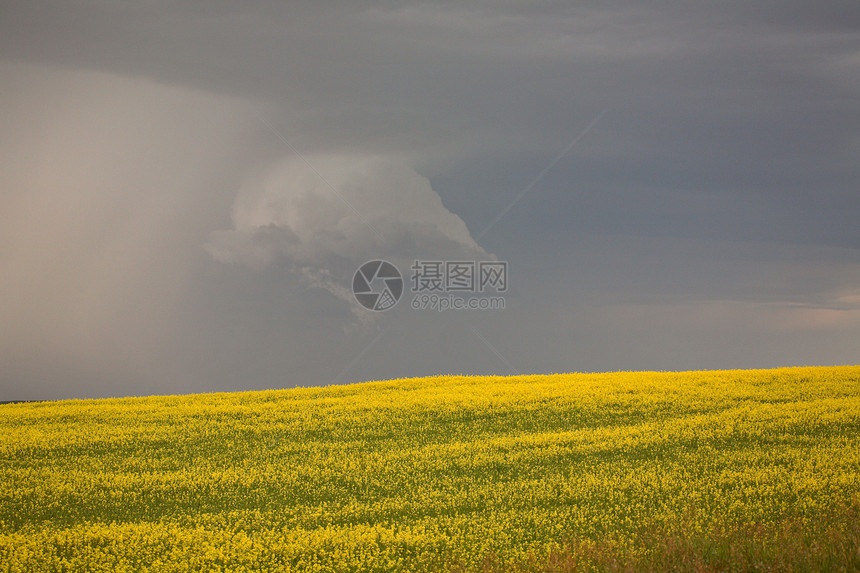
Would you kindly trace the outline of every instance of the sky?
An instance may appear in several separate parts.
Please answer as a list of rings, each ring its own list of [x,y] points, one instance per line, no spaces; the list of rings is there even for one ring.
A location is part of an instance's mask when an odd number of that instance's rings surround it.
[[[415,376],[750,368],[860,363],[860,4],[854,0],[723,2],[444,2],[139,2],[6,0],[0,4],[0,400],[87,398],[318,386]],[[507,288],[480,292],[415,290],[414,262],[506,263]],[[369,260],[388,260],[402,273],[404,290],[394,308],[366,310],[351,292],[357,268]],[[412,308],[431,294],[446,300],[493,296],[505,308],[455,309]],[[387,283],[378,278],[367,286],[380,293]]]

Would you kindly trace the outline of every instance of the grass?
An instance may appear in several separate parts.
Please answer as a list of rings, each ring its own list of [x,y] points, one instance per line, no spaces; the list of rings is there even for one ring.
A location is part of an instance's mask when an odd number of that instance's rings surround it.
[[[513,377],[444,377],[274,391],[0,405],[0,571],[619,571],[860,571],[860,366],[746,371],[585,374]]]
[[[685,519],[656,526],[627,543],[614,539],[569,539],[546,555],[535,556],[513,563],[507,563],[489,555],[477,569],[483,573],[574,573],[598,571],[624,573],[652,572],[656,571],[714,573],[769,571],[792,572],[837,572],[860,571],[860,504],[856,502],[823,512],[812,522],[794,518],[768,524],[761,523],[731,526],[727,529],[717,526],[705,533],[691,534]],[[476,570],[458,563],[451,571],[462,572]]]

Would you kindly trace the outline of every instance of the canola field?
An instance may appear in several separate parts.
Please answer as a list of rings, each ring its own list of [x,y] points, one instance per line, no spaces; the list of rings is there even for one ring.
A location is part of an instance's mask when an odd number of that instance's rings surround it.
[[[579,374],[503,377],[439,377],[272,391],[0,405],[0,571],[479,571],[488,558],[503,566],[543,559],[569,540],[610,540],[634,553],[650,551],[635,540],[655,525],[681,523],[686,531],[706,533],[727,524],[811,523],[834,508],[856,505],[860,494],[860,366],[743,371]]]

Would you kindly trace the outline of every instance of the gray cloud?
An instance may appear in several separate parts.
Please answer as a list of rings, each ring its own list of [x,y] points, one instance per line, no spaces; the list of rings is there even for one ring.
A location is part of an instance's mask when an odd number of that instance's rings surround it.
[[[176,330],[175,316],[183,303],[183,293],[211,224],[224,218],[220,210],[230,205],[232,172],[240,162],[229,145],[243,137],[242,117],[248,114],[238,102],[184,89],[170,88],[140,80],[87,72],[74,72],[1,64],[2,74],[12,87],[0,114],[0,129],[7,135],[0,145],[0,260],[2,279],[0,283],[0,352],[3,357],[2,386],[33,395],[75,395],[88,385],[64,388],[64,380],[92,377],[92,385],[109,384],[111,377],[128,392],[125,382],[161,388],[159,358]],[[25,377],[21,370],[43,373]]]
[[[0,7],[0,342],[3,397],[83,396],[294,385],[397,375],[508,370],[471,327],[523,371],[759,366],[799,363],[856,362],[859,220],[860,9],[855,2],[634,3],[615,0],[591,7],[552,3],[330,3],[326,4],[45,2],[12,0]],[[490,257],[510,260],[514,290],[505,313],[430,316],[397,308],[358,332],[343,329],[358,316],[347,289],[354,266],[369,258]],[[607,110],[598,125],[477,243],[471,237],[489,225],[601,110]]]
[[[260,269],[283,259],[299,270],[312,285],[324,288],[351,305],[358,316],[369,316],[357,303],[347,286],[352,273],[363,262],[383,258],[407,268],[414,259],[447,260],[487,260],[491,258],[472,238],[464,222],[446,209],[426,178],[419,175],[408,163],[394,158],[354,156],[312,156],[288,158],[249,181],[240,189],[232,209],[232,229],[213,232],[208,243],[209,253],[218,261],[241,263]]]

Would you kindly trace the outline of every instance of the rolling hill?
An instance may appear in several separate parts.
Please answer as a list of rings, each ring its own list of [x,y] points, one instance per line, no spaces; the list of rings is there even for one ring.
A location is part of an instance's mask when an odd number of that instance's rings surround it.
[[[439,377],[256,392],[8,404],[0,406],[0,571],[502,571],[659,570],[679,564],[680,569],[723,570],[754,567],[793,569],[860,569],[860,366],[768,370],[537,375],[509,377]]]

